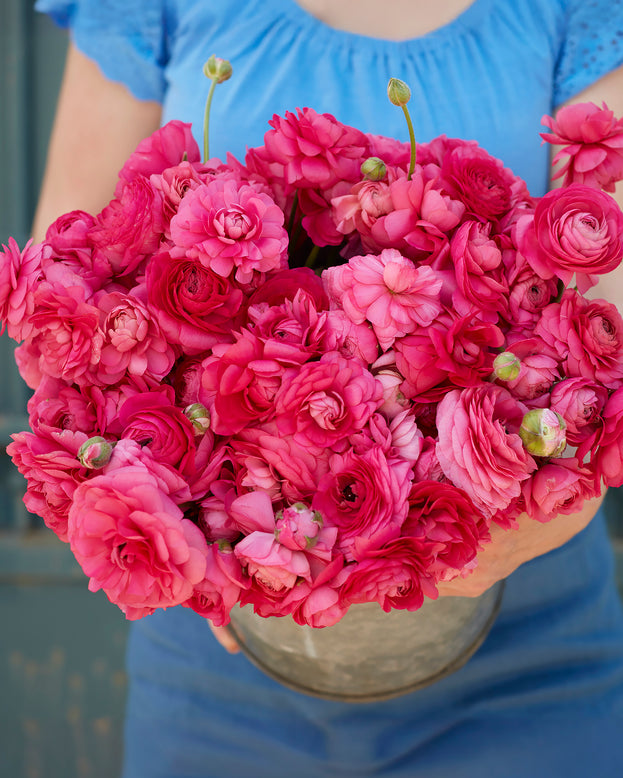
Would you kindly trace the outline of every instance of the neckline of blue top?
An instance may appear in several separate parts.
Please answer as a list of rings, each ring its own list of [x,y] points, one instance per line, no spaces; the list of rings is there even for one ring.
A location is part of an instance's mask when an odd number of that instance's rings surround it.
[[[272,7],[283,13],[298,24],[309,29],[311,34],[334,40],[343,45],[349,43],[384,49],[394,49],[398,47],[426,47],[439,45],[449,39],[455,40],[457,36],[478,28],[481,22],[491,11],[494,5],[505,0],[475,0],[455,17],[445,24],[423,35],[398,41],[384,38],[378,38],[333,27],[322,21],[294,0],[273,0]]]

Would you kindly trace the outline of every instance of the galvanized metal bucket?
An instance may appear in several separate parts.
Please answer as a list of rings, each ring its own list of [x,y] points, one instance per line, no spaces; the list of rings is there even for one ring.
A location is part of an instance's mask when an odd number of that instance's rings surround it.
[[[485,639],[499,611],[504,583],[499,583],[477,598],[447,597],[427,601],[416,613],[397,609],[386,614],[376,603],[353,605],[343,619],[334,626],[318,629],[296,624],[291,617],[261,617],[254,614],[250,606],[233,609],[229,628],[248,658],[266,674],[296,691],[333,700],[355,702],[379,701],[417,690],[438,681],[463,666]]]

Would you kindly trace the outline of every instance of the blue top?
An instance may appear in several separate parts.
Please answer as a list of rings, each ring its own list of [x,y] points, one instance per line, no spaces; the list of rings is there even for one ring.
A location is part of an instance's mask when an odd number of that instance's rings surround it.
[[[97,61],[108,78],[123,82],[139,98],[163,102],[165,121],[174,118],[192,122],[199,140],[208,84],[201,67],[211,54],[231,60],[234,77],[218,90],[214,101],[210,151],[221,158],[228,150],[241,157],[246,146],[260,145],[270,116],[307,105],[366,131],[407,139],[402,112],[387,103],[386,84],[391,75],[409,83],[413,96],[411,107],[417,138],[424,141],[439,134],[474,139],[526,180],[533,194],[542,194],[547,183],[546,148],[541,146],[540,119],[623,61],[623,2],[619,0],[477,0],[453,21],[424,36],[398,43],[335,30],[315,18],[292,0],[38,0],[37,9],[50,13],[61,24],[70,25],[76,46]]]
[[[380,776],[411,778],[556,778],[612,778],[621,774],[623,758],[623,619],[614,584],[611,555],[601,516],[585,530],[560,549],[524,565],[508,579],[502,611],[487,641],[463,669],[425,690],[379,704],[355,705],[319,700],[294,693],[267,678],[240,656],[230,656],[214,642],[205,621],[187,609],[174,608],[137,622],[132,630],[129,657],[130,685],[124,778],[235,778],[247,774],[259,778],[318,778]],[[211,131],[211,151],[222,158],[228,150],[242,158],[246,146],[260,145],[271,115],[307,105],[366,131],[407,139],[402,112],[388,103],[385,90],[390,75],[407,80],[413,93],[411,109],[419,141],[441,134],[475,139],[525,179],[535,196],[545,191],[548,174],[547,150],[539,138],[540,118],[623,62],[623,0],[477,0],[452,22],[422,37],[397,43],[331,29],[290,0],[38,0],[37,7],[71,28],[76,46],[98,62],[106,75],[122,82],[139,98],[162,101],[165,118],[192,121],[199,140],[207,83],[201,67],[211,54],[231,60],[235,75],[215,93]]]

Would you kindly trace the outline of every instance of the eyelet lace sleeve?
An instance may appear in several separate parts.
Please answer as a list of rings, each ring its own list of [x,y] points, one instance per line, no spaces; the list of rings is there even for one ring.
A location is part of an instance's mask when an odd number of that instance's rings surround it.
[[[554,87],[554,105],[559,106],[612,70],[623,63],[623,0],[571,0],[567,5],[566,19],[567,24],[557,64]]]
[[[36,10],[47,14],[59,25],[70,29],[73,42],[82,53],[97,62],[105,76],[114,81],[121,82],[139,99],[162,102],[165,90],[165,69],[168,57],[167,46],[165,0],[75,0],[37,0],[35,6]]]

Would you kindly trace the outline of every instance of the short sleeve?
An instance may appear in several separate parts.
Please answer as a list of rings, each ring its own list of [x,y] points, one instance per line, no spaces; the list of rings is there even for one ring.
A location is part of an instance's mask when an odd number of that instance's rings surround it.
[[[80,51],[98,64],[105,76],[111,80],[123,83],[138,99],[162,102],[166,86],[165,73],[168,55],[167,48],[167,16],[164,6],[164,0],[36,0],[35,10],[48,14],[59,26],[70,28],[73,43]]]
[[[623,63],[623,0],[572,0],[566,3],[566,26],[558,59],[554,87],[554,106],[559,106]]]

